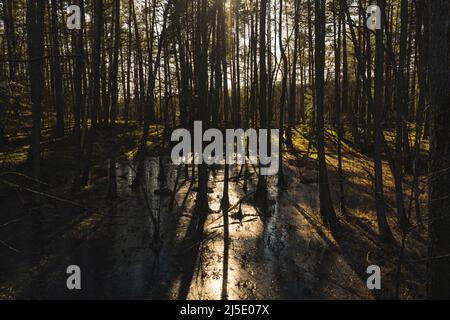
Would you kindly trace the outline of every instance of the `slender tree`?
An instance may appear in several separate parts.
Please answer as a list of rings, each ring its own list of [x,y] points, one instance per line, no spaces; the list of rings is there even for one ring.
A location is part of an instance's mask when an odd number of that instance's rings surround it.
[[[259,71],[260,75],[259,92],[259,116],[260,124],[259,122],[260,129],[264,128],[268,128],[268,120],[267,97],[267,79],[266,56],[266,24],[267,6],[268,0],[260,0],[260,6],[259,19],[260,23],[259,30],[259,65],[260,69]],[[258,179],[257,192],[256,190],[255,199],[260,203],[264,203],[267,199],[267,181],[265,176],[259,174]]]
[[[28,0],[26,12],[28,56],[31,93],[32,113],[32,124],[31,145],[29,157],[34,179],[40,179],[41,171],[41,127],[42,107],[43,97],[44,71],[44,28],[45,6],[45,2],[41,1],[37,2],[32,0]]]
[[[378,225],[381,239],[386,242],[391,242],[393,238],[386,218],[384,197],[383,172],[381,156],[381,141],[382,137],[381,126],[381,116],[380,112],[382,108],[382,88],[383,82],[384,60],[383,31],[382,29],[378,29],[375,36],[376,38],[375,74],[374,95],[374,103],[373,112],[375,128],[374,129],[374,144],[375,188],[375,200]],[[384,0],[380,0],[378,3],[382,11],[385,7]]]
[[[62,137],[64,134],[64,108],[65,110],[64,98],[63,85],[61,69],[60,49],[59,36],[58,19],[57,12],[58,6],[57,0],[51,0],[51,19],[52,41],[52,53],[53,57],[52,62],[52,72],[53,90],[54,100],[56,112],[56,122],[55,133],[57,137]]]
[[[326,7],[325,0],[315,0],[315,75],[316,79],[315,84],[316,110],[317,120],[317,144],[319,167],[319,185],[320,211],[324,224],[329,225],[337,221],[336,213],[335,213],[331,197],[325,151],[325,141],[324,137],[325,133],[324,120],[324,86],[325,52],[325,41],[326,27],[325,13]]]
[[[429,210],[430,214],[429,225],[430,247],[430,284],[429,293],[431,298],[450,299],[450,258],[448,254],[450,250],[450,223],[449,214],[450,200],[448,196],[450,192],[450,128],[447,123],[450,116],[450,80],[449,53],[450,47],[449,43],[450,3],[445,0],[430,1],[430,33],[429,56],[429,72],[430,94],[431,145],[429,165]]]

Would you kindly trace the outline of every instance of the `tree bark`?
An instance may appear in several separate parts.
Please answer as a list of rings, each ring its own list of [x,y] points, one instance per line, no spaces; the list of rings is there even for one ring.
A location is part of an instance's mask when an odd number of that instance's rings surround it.
[[[429,210],[430,218],[429,222],[430,250],[430,283],[429,294],[432,299],[450,299],[450,218],[449,214],[450,202],[450,127],[447,122],[450,117],[450,103],[449,32],[450,3],[446,0],[436,0],[430,2],[431,15],[430,20],[429,72],[430,98],[430,132],[431,145],[429,165]]]
[[[43,95],[44,73],[43,65],[44,53],[44,29],[45,1],[38,1],[28,0],[26,13],[27,35],[29,69],[31,93],[32,113],[32,126],[31,143],[29,157],[34,179],[40,179],[41,173],[41,148],[40,144],[41,136],[41,125],[42,107]]]
[[[320,213],[324,224],[330,226],[337,221],[336,213],[335,213],[332,201],[330,190],[327,167],[326,161],[324,136],[325,132],[324,123],[324,80],[325,58],[325,27],[326,23],[325,16],[325,0],[315,0],[315,78],[316,76],[315,85],[316,108],[317,124],[317,144],[319,167],[319,186],[320,208]]]

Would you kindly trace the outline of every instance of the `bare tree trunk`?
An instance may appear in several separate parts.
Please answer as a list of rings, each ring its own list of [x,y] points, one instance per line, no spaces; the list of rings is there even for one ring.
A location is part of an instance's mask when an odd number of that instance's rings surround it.
[[[337,12],[336,14],[337,7],[337,3],[333,0],[333,9],[334,39],[335,67],[334,82],[335,88],[334,96],[335,100],[334,102],[334,106],[336,113],[337,146],[338,160],[339,191],[340,205],[340,209],[342,215],[346,213],[345,199],[343,170],[342,165],[342,146],[343,132],[342,115],[341,113],[343,106],[341,103],[340,88],[341,62],[341,52],[341,21],[337,17]],[[347,95],[346,90],[342,95]]]
[[[385,242],[391,242],[393,238],[386,218],[384,196],[382,163],[381,156],[381,118],[380,111],[382,108],[382,89],[383,81],[384,59],[383,34],[383,30],[377,30],[376,33],[375,80],[374,93],[375,94],[373,111],[374,119],[374,144],[375,186],[375,197],[377,217],[378,225],[381,239]],[[385,6],[384,0],[379,0],[378,3],[383,13]]]
[[[40,179],[41,173],[41,148],[40,144],[41,136],[41,125],[42,107],[43,95],[44,73],[43,67],[44,47],[44,28],[45,6],[45,2],[41,1],[37,2],[32,0],[27,0],[27,37],[28,51],[29,69],[31,92],[32,114],[32,126],[31,143],[29,157],[34,179]]]
[[[228,73],[227,50],[226,27],[225,18],[225,14],[224,10],[225,6],[225,2],[220,7],[219,17],[220,21],[221,38],[222,60],[223,85],[224,112],[224,121],[226,125],[229,121],[230,107],[230,102],[228,88]]]
[[[196,118],[202,121],[203,131],[209,127],[209,116],[207,108],[208,98],[208,67],[207,56],[209,43],[208,38],[209,27],[206,15],[207,9],[207,0],[199,0],[197,4],[197,23],[196,28],[197,36],[195,40],[195,71],[197,106],[197,113]],[[198,165],[198,171],[199,175],[198,184],[198,189],[196,199],[196,210],[199,215],[204,216],[209,212],[208,197],[207,193],[208,189],[208,168],[205,162]]]
[[[295,0],[294,5],[294,48],[293,52],[292,73],[291,78],[289,99],[288,120],[288,126],[286,144],[292,148],[292,131],[294,126],[296,122],[297,84],[297,72],[298,50],[299,43],[300,11],[299,7],[301,1]],[[281,39],[281,34],[279,36]],[[280,9],[281,11],[281,4]]]
[[[266,58],[266,22],[267,4],[268,0],[260,0],[261,7],[259,12],[260,16],[260,21],[259,40],[260,44],[259,49],[260,81],[259,104],[260,125],[260,129],[264,128],[268,128],[267,93],[267,81]],[[259,168],[258,182],[257,186],[257,190],[255,194],[255,198],[260,204],[265,204],[267,199],[267,181],[265,176],[261,175],[261,168]]]
[[[429,168],[429,205],[430,221],[429,225],[430,247],[430,286],[429,293],[431,298],[438,299],[450,299],[450,219],[449,215],[450,201],[449,195],[450,191],[450,127],[447,122],[450,117],[450,104],[449,31],[450,3],[446,0],[436,0],[429,3],[431,11],[430,22],[429,75],[430,91],[431,149]]]
[[[287,88],[288,66],[288,61],[287,56],[285,51],[285,47],[282,40],[283,31],[282,16],[283,0],[279,0],[279,8],[280,6],[279,15],[279,33],[278,37],[282,60],[283,66],[283,70],[281,90],[280,103],[280,110],[279,129],[281,133],[280,137],[279,158],[278,184],[279,187],[284,188],[286,187],[286,183],[283,171],[283,143],[282,134],[284,130],[284,122],[286,99]],[[295,80],[293,80],[293,85],[296,86]]]
[[[408,0],[401,0],[401,27],[400,42],[399,63],[397,73],[397,79],[396,84],[397,88],[396,99],[396,127],[395,150],[395,165],[394,170],[395,178],[396,202],[397,216],[402,227],[406,227],[407,221],[404,206],[403,183],[403,136],[405,127],[403,122],[405,121],[404,116],[406,97],[405,82],[405,68],[407,49],[408,6]]]
[[[416,219],[419,224],[422,220],[421,213],[420,195],[419,176],[420,155],[424,118],[423,114],[425,109],[425,105],[428,92],[427,81],[428,46],[429,28],[429,24],[427,12],[428,12],[428,8],[426,0],[419,0],[416,4],[416,33],[417,55],[417,73],[419,85],[419,94],[416,113],[416,123],[415,140],[413,162],[413,174],[414,178],[413,182],[414,194],[414,199]]]
[[[114,0],[114,43],[113,58],[110,77],[111,85],[111,110],[110,127],[111,151],[109,165],[108,198],[113,199],[117,197],[116,165],[115,146],[114,140],[115,138],[117,112],[118,92],[118,64],[121,40],[120,0]]]
[[[3,0],[3,8],[4,24],[6,41],[7,49],[7,54],[9,73],[9,79],[14,80],[16,73],[16,64],[12,60],[16,57],[17,43],[15,31],[15,25],[14,21],[15,19],[14,15],[13,0]]]
[[[83,166],[83,144],[81,132],[81,113],[84,108],[83,85],[84,63],[84,48],[83,44],[84,34],[84,20],[82,17],[82,25],[80,30],[73,30],[73,40],[75,59],[75,65],[73,77],[75,97],[74,106],[74,128],[73,130],[76,141],[75,152],[75,168],[73,184],[72,188],[74,192],[79,190],[81,186],[81,170]],[[82,16],[84,16],[84,6],[83,1],[79,0],[77,3],[80,7]]]
[[[127,45],[126,70],[126,74],[122,75],[123,78],[126,79],[126,82],[124,90],[124,116],[125,126],[128,127],[130,117],[131,89],[131,74],[132,40],[132,30],[133,10],[132,3],[130,0],[128,5],[127,36]]]
[[[235,72],[236,76],[236,99],[235,112],[236,116],[235,123],[235,127],[239,127],[241,122],[241,86],[240,75],[241,77],[240,70],[240,34],[239,36],[240,31],[239,14],[240,0],[235,0],[235,52],[236,68]]]
[[[57,7],[57,0],[51,0],[51,19],[52,41],[52,53],[53,57],[52,62],[52,68],[54,96],[55,105],[56,113],[56,127],[55,133],[58,138],[64,136],[64,110],[65,108],[64,101],[63,84],[61,70],[61,62],[60,58],[58,26]]]
[[[330,190],[327,167],[326,160],[324,135],[325,131],[324,124],[324,79],[325,57],[325,26],[326,22],[325,17],[325,0],[315,0],[315,75],[316,77],[315,86],[317,125],[317,144],[319,167],[319,185],[320,207],[320,214],[325,225],[330,226],[338,221],[333,206]]]
[[[137,110],[138,114],[138,120],[141,125],[144,116],[143,113],[143,106],[145,102],[144,96],[145,98],[145,86],[143,66],[143,58],[141,42],[141,37],[139,32],[136,14],[135,9],[134,0],[130,0],[132,8],[133,14],[133,21],[135,32],[135,44],[137,59],[138,65],[137,63],[138,85],[139,89],[138,94],[139,92],[138,101],[138,106]],[[151,52],[148,53],[151,55]]]
[[[88,185],[92,158],[94,149],[94,144],[97,136],[98,118],[98,112],[101,101],[101,55],[103,32],[103,0],[99,0],[95,2],[94,11],[93,41],[92,46],[91,72],[92,74],[92,88],[91,92],[92,96],[92,103],[90,107],[91,129],[88,133],[87,137],[86,146],[87,151],[85,156],[84,167],[82,175],[81,185],[84,186]]]

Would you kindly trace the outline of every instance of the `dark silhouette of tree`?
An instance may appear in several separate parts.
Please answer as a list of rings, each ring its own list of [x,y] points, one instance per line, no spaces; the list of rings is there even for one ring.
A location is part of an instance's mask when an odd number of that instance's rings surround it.
[[[450,258],[448,254],[450,250],[449,232],[450,228],[450,220],[448,216],[448,209],[450,205],[450,200],[448,196],[450,192],[450,175],[449,171],[450,165],[450,128],[447,123],[450,115],[450,98],[449,39],[449,29],[450,5],[448,1],[438,0],[430,3],[430,30],[429,59],[429,83],[430,89],[431,151],[429,165],[429,199],[430,221],[429,225],[430,241],[430,296],[433,298],[446,299],[450,298],[450,275],[448,271],[450,267]]]
[[[28,0],[26,12],[28,53],[32,111],[32,123],[31,146],[29,155],[29,159],[34,177],[36,179],[40,179],[41,171],[41,123],[43,96],[44,74],[44,66],[43,62],[44,52],[44,28],[45,6],[45,1],[37,2]]]
[[[331,197],[326,159],[325,150],[325,145],[324,110],[324,86],[325,52],[325,38],[326,30],[325,9],[326,7],[325,0],[315,0],[315,84],[315,88],[317,124],[317,146],[319,166],[319,185],[320,211],[324,224],[329,225],[338,221],[334,209]]]

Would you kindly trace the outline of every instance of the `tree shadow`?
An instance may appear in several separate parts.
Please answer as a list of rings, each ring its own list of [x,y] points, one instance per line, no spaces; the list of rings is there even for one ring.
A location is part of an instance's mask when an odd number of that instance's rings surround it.
[[[183,262],[183,268],[180,279],[180,287],[179,287],[177,299],[182,300],[186,300],[188,296],[191,283],[194,275],[203,238],[203,231],[207,216],[206,212],[194,212],[187,229],[185,237],[179,247],[179,257]]]

